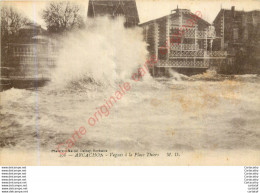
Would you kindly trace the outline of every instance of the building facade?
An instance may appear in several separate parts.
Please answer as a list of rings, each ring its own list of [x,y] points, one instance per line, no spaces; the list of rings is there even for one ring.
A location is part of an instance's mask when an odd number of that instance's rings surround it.
[[[139,25],[143,28],[144,38],[148,45],[148,50],[151,55],[155,55],[158,57],[159,61],[153,70],[152,74],[155,76],[168,73],[169,69],[174,69],[181,72],[194,73],[202,72],[209,68],[211,64],[222,61],[226,58],[226,53],[223,51],[213,49],[212,45],[216,38],[216,35],[214,27],[204,20],[186,9],[179,9],[177,8],[168,15],[157,19],[146,22]]]
[[[257,65],[260,61],[259,55],[260,49],[260,11],[256,10],[247,12],[243,11],[236,10],[233,5],[230,10],[226,9],[221,9],[214,21],[213,24],[216,30],[216,36],[218,37],[218,41],[215,41],[213,47],[220,50],[227,51],[229,59],[229,64],[236,66],[232,67],[238,70],[247,66],[253,66],[257,67]]]
[[[21,28],[17,37],[15,40],[8,43],[4,46],[4,61],[1,67],[1,71],[3,76],[1,78],[1,84],[3,87],[7,86],[21,88],[28,87],[32,87],[36,86],[35,83],[39,86],[46,82],[46,81],[50,80],[51,74],[52,69],[55,67],[55,63],[57,55],[57,51],[54,40],[49,38],[45,33],[45,30],[38,25],[31,23]],[[0,89],[3,90],[4,88]]]

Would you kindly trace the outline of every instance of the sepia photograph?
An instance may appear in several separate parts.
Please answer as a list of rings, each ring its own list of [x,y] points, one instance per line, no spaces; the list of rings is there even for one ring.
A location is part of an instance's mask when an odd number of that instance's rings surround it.
[[[4,1],[0,1],[1,25],[0,106],[0,165],[186,165],[259,165],[260,160],[260,1],[256,0],[214,0],[99,0],[41,1]]]

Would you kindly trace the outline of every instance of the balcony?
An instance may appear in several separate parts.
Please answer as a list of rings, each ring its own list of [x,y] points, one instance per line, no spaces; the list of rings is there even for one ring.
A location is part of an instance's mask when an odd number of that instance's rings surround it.
[[[203,50],[200,50],[196,51],[171,51],[170,56],[170,58],[179,57],[204,57],[204,52]]]
[[[171,50],[176,50],[180,51],[185,50],[198,50],[199,49],[199,45],[197,44],[181,44],[177,45],[171,45]]]
[[[221,57],[225,58],[227,56],[227,52],[225,51],[210,51],[199,50],[195,51],[171,51],[169,56],[170,58],[181,57],[199,57],[212,58],[212,59]]]
[[[167,67],[184,68],[208,68],[209,66],[209,61],[207,60],[203,61],[199,61],[189,60],[188,61],[184,60],[171,60],[167,61],[165,60],[161,60],[157,63],[156,67]]]
[[[186,38],[194,38],[203,39],[210,38],[214,38],[216,37],[216,33],[215,30],[211,30],[209,29],[206,31],[199,31],[194,28],[187,28],[189,30],[186,30],[186,28],[179,28],[180,29],[179,31],[180,35],[182,32],[182,36]],[[172,35],[174,34],[169,34]]]

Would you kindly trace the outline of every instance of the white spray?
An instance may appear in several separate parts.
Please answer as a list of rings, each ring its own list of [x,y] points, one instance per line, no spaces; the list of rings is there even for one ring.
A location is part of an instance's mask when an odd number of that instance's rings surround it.
[[[87,20],[86,28],[83,30],[71,33],[62,39],[62,49],[60,50],[56,69],[53,74],[52,81],[56,86],[65,86],[72,82],[75,82],[88,79],[103,84],[113,84],[115,81],[129,79],[134,71],[138,68],[138,66],[145,63],[147,54],[146,44],[143,40],[142,34],[142,30],[138,27],[130,29],[126,29],[123,25],[123,18],[119,18],[112,20],[104,17],[102,18],[91,19]]]

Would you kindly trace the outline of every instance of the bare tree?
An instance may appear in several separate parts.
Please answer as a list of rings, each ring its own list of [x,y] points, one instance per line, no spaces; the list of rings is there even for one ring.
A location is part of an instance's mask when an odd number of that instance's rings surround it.
[[[64,1],[60,2],[51,2],[43,12],[42,16],[45,21],[47,25],[47,28],[49,32],[54,32],[58,33],[61,32],[68,31],[75,28],[79,28],[83,26],[83,19],[80,13],[80,9],[79,5],[74,4],[70,2]]]
[[[21,27],[29,22],[29,20],[21,14],[18,12],[12,7],[3,6],[2,8],[1,6],[1,39],[4,40],[8,40],[9,37],[15,36]]]
[[[4,66],[6,61],[7,61],[6,49],[4,49],[7,43],[14,42],[19,35],[18,31],[19,31],[20,28],[30,22],[29,21],[29,20],[16,10],[12,7],[8,6],[3,5],[5,6],[2,6],[0,12],[1,10],[1,43],[0,41],[1,49],[1,65]]]

